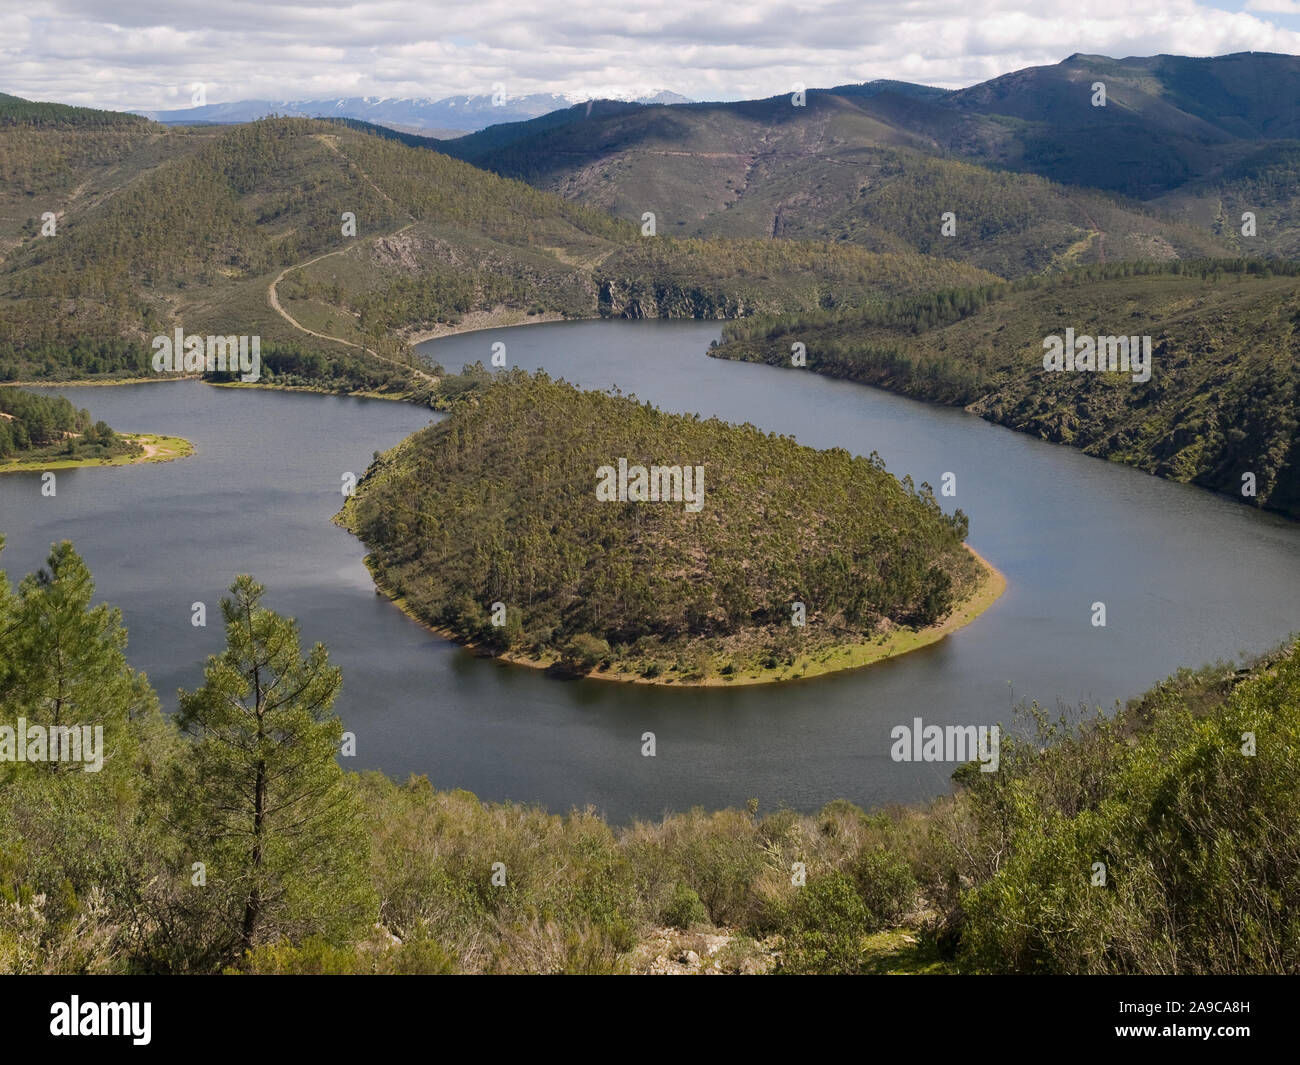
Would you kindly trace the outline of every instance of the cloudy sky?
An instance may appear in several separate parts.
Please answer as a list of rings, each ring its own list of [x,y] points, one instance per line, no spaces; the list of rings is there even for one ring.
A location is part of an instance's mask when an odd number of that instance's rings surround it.
[[[488,92],[501,82],[510,96],[542,91],[600,95],[668,88],[695,99],[736,99],[785,93],[795,81],[814,87],[887,77],[957,88],[1021,67],[1057,62],[1075,51],[1119,56],[1156,54],[1214,55],[1251,50],[1300,54],[1300,0],[1166,0],[1153,6],[1130,0],[732,0],[463,0],[307,0],[301,3],[240,0],[0,0],[0,90],[34,99],[117,108],[160,109],[188,106],[193,84],[203,82],[208,104],[251,98],[286,100],[354,96],[440,97]]]

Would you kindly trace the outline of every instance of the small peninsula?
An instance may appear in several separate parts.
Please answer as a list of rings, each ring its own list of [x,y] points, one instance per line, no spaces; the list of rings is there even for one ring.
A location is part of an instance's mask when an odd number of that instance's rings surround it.
[[[451,415],[376,458],[338,518],[369,547],[368,565],[378,587],[410,615],[444,635],[486,653],[563,675],[660,684],[740,684],[795,679],[864,665],[929,644],[970,621],[998,598],[1006,582],[964,544],[968,523],[962,511],[944,515],[929,488],[890,476],[879,456],[857,457],[842,449],[819,451],[754,427],[667,413],[629,396],[580,390],[563,382],[514,370],[494,378],[479,373],[445,380],[456,396]]]
[[[192,454],[194,445],[182,438],[150,434],[117,432],[102,421],[93,422],[88,410],[76,408],[67,398],[28,392],[15,388],[0,388],[0,473],[41,471],[91,466],[115,466],[164,461]]]

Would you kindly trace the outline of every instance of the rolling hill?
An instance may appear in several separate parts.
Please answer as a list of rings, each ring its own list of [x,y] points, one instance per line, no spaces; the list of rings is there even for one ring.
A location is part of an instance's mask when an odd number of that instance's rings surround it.
[[[1286,254],[1293,245],[1284,186],[1262,206],[1257,236],[1242,235],[1240,213],[1253,207],[1258,170],[1284,171],[1292,159],[1277,147],[1295,136],[1294,86],[1300,83],[1300,57],[1245,53],[1209,59],[1163,56],[1122,59],[1077,54],[1053,66],[1030,68],[952,93],[894,82],[809,91],[803,108],[786,96],[736,103],[570,109],[527,122],[499,126],[440,145],[454,156],[633,220],[649,209],[668,217],[674,232],[697,236],[790,236],[849,241],[877,250],[909,249],[954,257],[1008,276],[1120,259],[1174,259],[1233,254]],[[939,238],[942,212],[956,214],[956,237]],[[1095,83],[1106,85],[1106,106],[1093,106]]]
[[[457,323],[467,313],[504,309],[516,314],[725,317],[877,302],[893,296],[991,280],[990,275],[965,265],[906,253],[884,255],[821,243],[753,241],[700,242],[648,236],[605,213],[561,198],[357,124],[283,118],[230,127],[167,128],[126,115],[120,129],[96,112],[54,108],[34,130],[21,101],[0,110],[18,116],[0,129],[0,167],[24,177],[5,193],[7,246],[0,267],[0,381],[150,373],[150,338],[182,328],[189,334],[260,336],[267,381],[397,393],[427,388],[430,377],[404,338],[412,330]],[[56,217],[55,233],[44,233],[48,213]]]

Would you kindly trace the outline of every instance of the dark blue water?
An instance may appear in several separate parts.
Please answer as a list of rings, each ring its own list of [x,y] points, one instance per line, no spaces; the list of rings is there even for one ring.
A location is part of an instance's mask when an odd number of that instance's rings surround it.
[[[1266,650],[1300,627],[1300,527],[1211,495],[1019,435],[964,414],[800,371],[707,359],[717,324],[649,321],[560,323],[468,334],[426,343],[421,349],[450,369],[492,356],[491,343],[505,341],[509,364],[548,371],[588,388],[618,387],[670,410],[696,412],[792,435],[805,444],[883,455],[890,471],[938,486],[944,471],[957,474],[956,505],[971,515],[971,544],[1007,575],[1007,594],[977,621],[938,644],[858,672],[774,686],[706,689],[556,681],[538,672],[477,658],[423,630],[374,593],[357,540],[332,524],[344,473],[361,474],[373,455],[429,422],[430,412],[381,401],[212,388],[196,382],[58,390],[119,429],[183,435],[197,444],[197,456],[168,464],[59,472],[57,498],[41,498],[38,474],[0,476],[0,529],[9,539],[0,561],[13,579],[40,564],[52,540],[71,538],[93,567],[101,596],[124,609],[133,664],[147,671],[170,709],[176,687],[197,685],[204,657],[222,645],[217,601],[235,574],[248,571],[268,586],[268,605],[299,618],[305,641],[324,642],[346,677],[338,709],[359,745],[348,767],[425,774],[440,788],[464,787],[486,798],[539,802],[557,811],[591,803],[618,821],[687,807],[737,805],[751,797],[808,810],[839,796],[867,806],[919,799],[946,791],[951,765],[893,762],[889,730],[918,716],[928,723],[1010,724],[1021,699],[1112,706],[1184,666]],[[208,603],[208,629],[189,624],[194,601]],[[656,732],[658,757],[641,757],[641,734]],[[1092,602],[1106,602],[1107,627],[1090,625]]]

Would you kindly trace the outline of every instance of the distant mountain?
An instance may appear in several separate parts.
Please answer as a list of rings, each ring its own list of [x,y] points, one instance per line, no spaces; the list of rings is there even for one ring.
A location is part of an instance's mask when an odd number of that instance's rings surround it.
[[[1247,52],[1209,58],[1163,55],[1119,59],[1077,53],[1054,65],[1023,69],[947,95],[945,105],[986,114],[999,114],[1060,126],[1092,125],[1108,111],[1093,104],[1091,82],[1099,80],[1107,85],[1107,105],[1149,126],[1190,137],[1260,139],[1295,137],[1300,130],[1300,115],[1295,104],[1300,95],[1300,57],[1281,54]]]
[[[1171,259],[1228,254],[1292,254],[1300,244],[1300,194],[1294,166],[1300,131],[1300,57],[1261,52],[1202,59],[1168,56],[1117,59],[1077,53],[1056,65],[1028,68],[955,92],[889,80],[810,91],[799,108],[788,93],[763,100],[646,108],[628,104],[566,109],[524,122],[503,124],[438,144],[444,153],[633,220],[654,211],[661,231],[698,236],[784,236],[852,241],[878,251],[913,250],[950,257],[1010,276],[1076,264],[1122,259]],[[1257,236],[1240,231],[1246,210],[1258,214]],[[940,215],[955,215],[956,234],[940,236]]]
[[[586,103],[588,98],[580,95],[547,93],[508,97],[502,105],[494,104],[491,94],[450,97],[441,99],[358,97],[289,101],[248,100],[175,110],[133,112],[165,124],[233,124],[256,120],[270,115],[319,118],[350,118],[411,132],[455,133],[476,131],[492,125],[527,120],[580,103]],[[687,98],[665,90],[636,97],[633,102],[649,105],[688,103]]]

